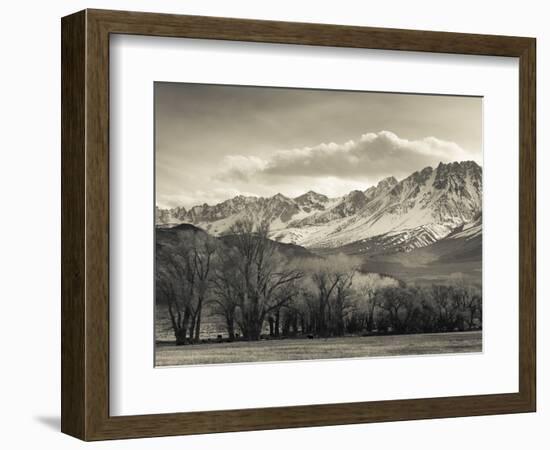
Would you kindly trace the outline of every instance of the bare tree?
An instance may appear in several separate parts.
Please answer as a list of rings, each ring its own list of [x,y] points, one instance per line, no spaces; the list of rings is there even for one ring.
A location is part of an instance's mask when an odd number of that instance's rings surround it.
[[[256,224],[250,219],[245,219],[236,222],[231,228],[230,233],[233,237],[233,264],[236,269],[237,281],[236,279],[238,313],[236,320],[245,338],[249,340],[259,340],[262,328],[267,315],[289,302],[296,293],[295,282],[302,277],[301,271],[289,267],[277,252],[274,244],[269,238],[269,222],[265,219]]]
[[[412,318],[417,310],[414,303],[416,291],[412,291],[410,288],[402,287],[389,287],[381,289],[377,293],[377,301],[379,306],[386,311],[390,325],[395,332],[402,333],[412,330],[408,329]]]
[[[333,335],[342,336],[345,330],[345,315],[350,307],[350,303],[352,299],[352,285],[355,272],[354,268],[340,274],[339,274],[334,297],[332,304],[333,322],[331,329]]]
[[[206,235],[202,236],[183,230],[174,234],[171,239],[157,244],[156,257],[156,293],[159,299],[163,299],[167,304],[168,310],[177,345],[181,345],[199,340],[200,334],[202,312],[209,287],[216,244],[214,240]]]
[[[375,296],[376,288],[375,283],[372,278],[368,278],[358,286],[357,290],[360,297],[360,305],[362,316],[362,324],[367,332],[372,332],[374,328],[375,308],[376,310],[377,302]]]
[[[481,307],[482,303],[481,300],[480,289],[476,286],[468,285],[461,278],[454,287],[454,296],[456,300],[458,309],[460,309],[465,317],[466,325],[468,329],[473,329],[475,325],[475,321],[478,315],[479,315],[481,322]]]
[[[220,259],[215,271],[212,281],[213,290],[212,309],[213,314],[218,315],[224,318],[226,329],[230,340],[235,340],[235,328],[236,312],[239,301],[239,292],[237,271],[233,264],[233,259],[227,254],[232,250],[228,249],[224,249],[220,253]]]
[[[328,334],[328,317],[330,314],[330,298],[339,281],[339,277],[333,275],[330,271],[325,268],[321,268],[312,275],[312,279],[317,288],[318,294],[318,304],[317,331],[321,336],[326,337]]]
[[[455,295],[455,290],[452,286],[442,285],[433,285],[431,291],[432,298],[438,311],[439,317],[439,326],[442,331],[453,331],[457,324],[458,313],[460,308],[460,303]]]
[[[211,281],[211,277],[213,257],[216,251],[216,246],[214,241],[208,238],[198,239],[195,236],[192,243],[192,248],[189,255],[190,261],[190,270],[194,271],[196,282],[196,301],[193,306],[194,340],[196,342],[200,341],[201,318],[206,295]]]
[[[317,261],[312,263],[310,280],[312,284],[312,290],[316,298],[316,304],[317,310],[315,320],[315,333],[326,338],[331,335],[342,335],[344,332],[344,316],[351,300],[351,288],[352,282],[356,269],[349,258],[338,255],[327,258],[322,261]],[[311,304],[311,297],[308,302]]]
[[[187,341],[187,336],[194,313],[193,304],[195,286],[195,277],[194,273],[189,266],[189,252],[188,248],[182,245],[178,247],[178,253],[174,252],[172,248],[164,248],[160,245],[157,245],[156,281],[155,285],[157,298],[165,300],[168,306],[168,310],[177,345],[184,345]]]

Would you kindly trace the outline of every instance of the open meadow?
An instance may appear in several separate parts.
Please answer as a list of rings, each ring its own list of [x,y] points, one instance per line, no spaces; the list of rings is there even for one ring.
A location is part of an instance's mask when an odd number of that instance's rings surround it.
[[[354,358],[453,353],[473,353],[482,351],[482,331],[469,331],[463,332],[405,335],[397,335],[308,339],[283,339],[246,342],[246,341],[178,346],[168,343],[157,344],[155,366],[169,366],[232,363],[345,358]]]

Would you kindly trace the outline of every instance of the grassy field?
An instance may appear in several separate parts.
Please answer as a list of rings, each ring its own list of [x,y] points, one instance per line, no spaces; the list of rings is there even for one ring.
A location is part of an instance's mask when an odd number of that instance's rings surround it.
[[[205,344],[185,346],[164,343],[156,345],[156,366],[194,365],[201,364],[302,360],[410,355],[482,352],[482,331],[467,332],[385,336],[349,337],[322,339],[291,339],[266,341]]]

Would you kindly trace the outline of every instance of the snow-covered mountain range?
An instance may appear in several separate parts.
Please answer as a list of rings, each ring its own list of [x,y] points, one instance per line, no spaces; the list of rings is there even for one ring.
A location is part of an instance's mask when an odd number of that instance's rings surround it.
[[[272,238],[280,242],[296,244],[309,248],[336,248],[358,243],[368,252],[393,250],[408,251],[431,244],[448,236],[459,235],[475,235],[481,233],[482,189],[482,168],[472,160],[445,164],[441,163],[435,168],[427,167],[399,181],[392,176],[363,191],[355,190],[341,197],[333,198],[311,191],[294,198],[289,198],[281,194],[268,198],[238,196],[215,205],[204,204],[190,208],[156,209],[156,226],[168,226],[183,223],[193,224],[216,236],[227,234],[235,221],[244,217],[266,217],[270,220]]]

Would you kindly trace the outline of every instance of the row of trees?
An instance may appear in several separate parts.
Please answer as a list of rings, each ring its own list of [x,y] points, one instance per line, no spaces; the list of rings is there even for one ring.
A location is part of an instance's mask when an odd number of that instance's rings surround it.
[[[342,255],[320,258],[288,258],[278,250],[278,245],[269,239],[269,224],[265,221],[256,224],[251,220],[243,220],[235,223],[223,241],[201,232],[184,230],[171,234],[169,239],[157,240],[156,298],[167,305],[172,328],[178,345],[200,341],[203,311],[222,317],[228,339],[259,340],[262,335],[323,337],[342,336],[346,334],[439,332],[472,329],[481,327],[482,304],[480,288],[459,283],[447,286],[410,287],[392,278],[358,271],[359,264],[355,259]]]

